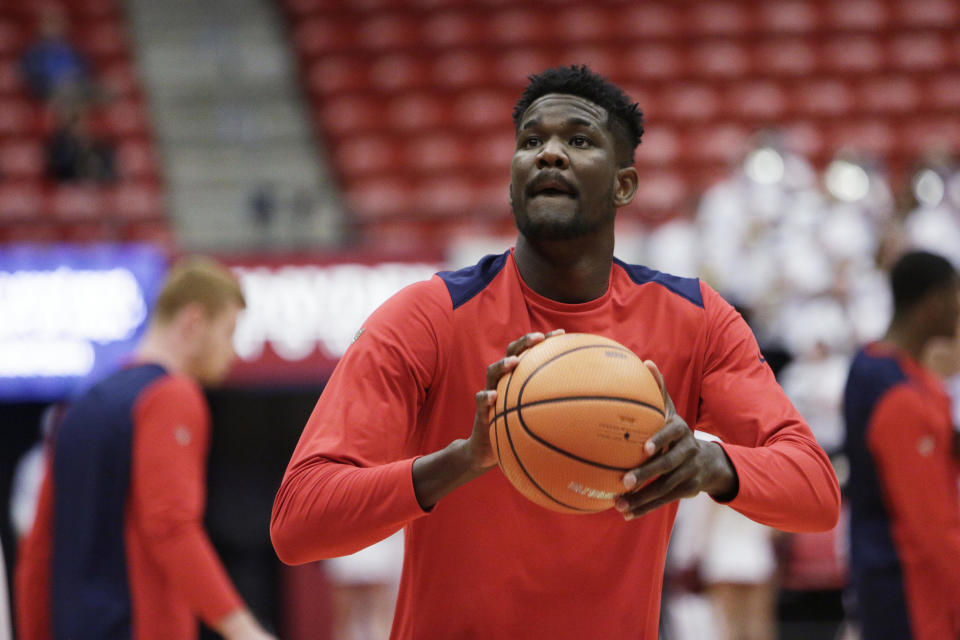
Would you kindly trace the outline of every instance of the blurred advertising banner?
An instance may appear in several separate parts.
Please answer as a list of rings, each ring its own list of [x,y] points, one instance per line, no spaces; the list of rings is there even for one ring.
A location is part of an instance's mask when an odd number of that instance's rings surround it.
[[[0,401],[51,401],[66,398],[75,390],[117,368],[129,355],[145,328],[149,307],[158,293],[168,266],[166,257],[160,251],[145,245],[2,245],[0,249]]]
[[[220,260],[232,268],[240,280],[247,300],[247,308],[239,318],[234,342],[238,357],[227,383],[236,385],[281,386],[311,385],[325,382],[339,358],[346,350],[367,317],[390,296],[408,284],[429,278],[443,267],[440,259],[378,255],[344,255],[326,257],[264,256],[218,256]]]

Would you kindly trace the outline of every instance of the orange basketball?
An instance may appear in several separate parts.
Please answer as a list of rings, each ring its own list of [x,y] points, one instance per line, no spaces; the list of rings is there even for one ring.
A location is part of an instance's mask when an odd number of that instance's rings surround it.
[[[618,495],[624,492],[622,475],[647,459],[642,447],[648,437],[664,426],[664,403],[657,382],[638,356],[616,341],[598,335],[573,333],[552,337],[522,353],[515,369],[499,381],[496,407],[490,428],[490,438],[501,469],[516,489],[533,502],[552,510],[568,513],[592,513],[610,508]]]

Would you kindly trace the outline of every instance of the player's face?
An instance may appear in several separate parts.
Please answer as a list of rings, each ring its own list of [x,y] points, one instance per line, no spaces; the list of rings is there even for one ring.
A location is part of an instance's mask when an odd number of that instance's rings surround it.
[[[613,135],[607,126],[607,111],[601,107],[576,95],[548,94],[534,101],[524,114],[518,130],[515,150],[511,166],[510,198],[517,227],[524,236],[532,240],[562,240],[584,236],[606,226],[612,226],[617,205],[618,166]]]
[[[212,317],[206,319],[200,350],[196,359],[196,377],[204,384],[216,384],[224,380],[236,355],[233,344],[233,337],[240,308],[237,304],[231,302],[228,306]]]

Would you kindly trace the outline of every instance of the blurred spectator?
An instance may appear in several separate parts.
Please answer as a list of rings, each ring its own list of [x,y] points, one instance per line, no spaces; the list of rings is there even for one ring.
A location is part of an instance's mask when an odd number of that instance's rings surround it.
[[[85,181],[103,183],[116,180],[115,156],[113,147],[103,140],[93,137],[85,113],[75,110],[64,118],[47,142],[46,148],[48,173],[51,178],[59,182]]]
[[[960,173],[947,158],[931,158],[914,173],[911,180],[911,190],[917,206],[907,214],[904,223],[905,242],[909,248],[922,249],[937,253],[951,260],[955,267],[960,268]]]
[[[66,15],[59,7],[47,6],[39,11],[38,22],[38,39],[26,50],[21,60],[21,72],[34,97],[71,110],[94,101],[99,91],[92,77],[91,66],[84,56],[67,39],[68,24]]]
[[[402,530],[377,543],[348,556],[333,558],[323,563],[331,584],[331,596],[334,608],[334,637],[338,640],[385,640],[390,634],[402,566],[404,548],[403,543],[404,537]]]

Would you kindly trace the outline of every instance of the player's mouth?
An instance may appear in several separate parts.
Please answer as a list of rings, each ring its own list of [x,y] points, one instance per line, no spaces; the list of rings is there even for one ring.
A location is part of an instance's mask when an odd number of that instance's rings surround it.
[[[558,176],[553,176],[545,175],[533,180],[527,188],[528,198],[543,197],[559,197],[572,199],[577,197],[577,191],[570,183],[563,178]]]

